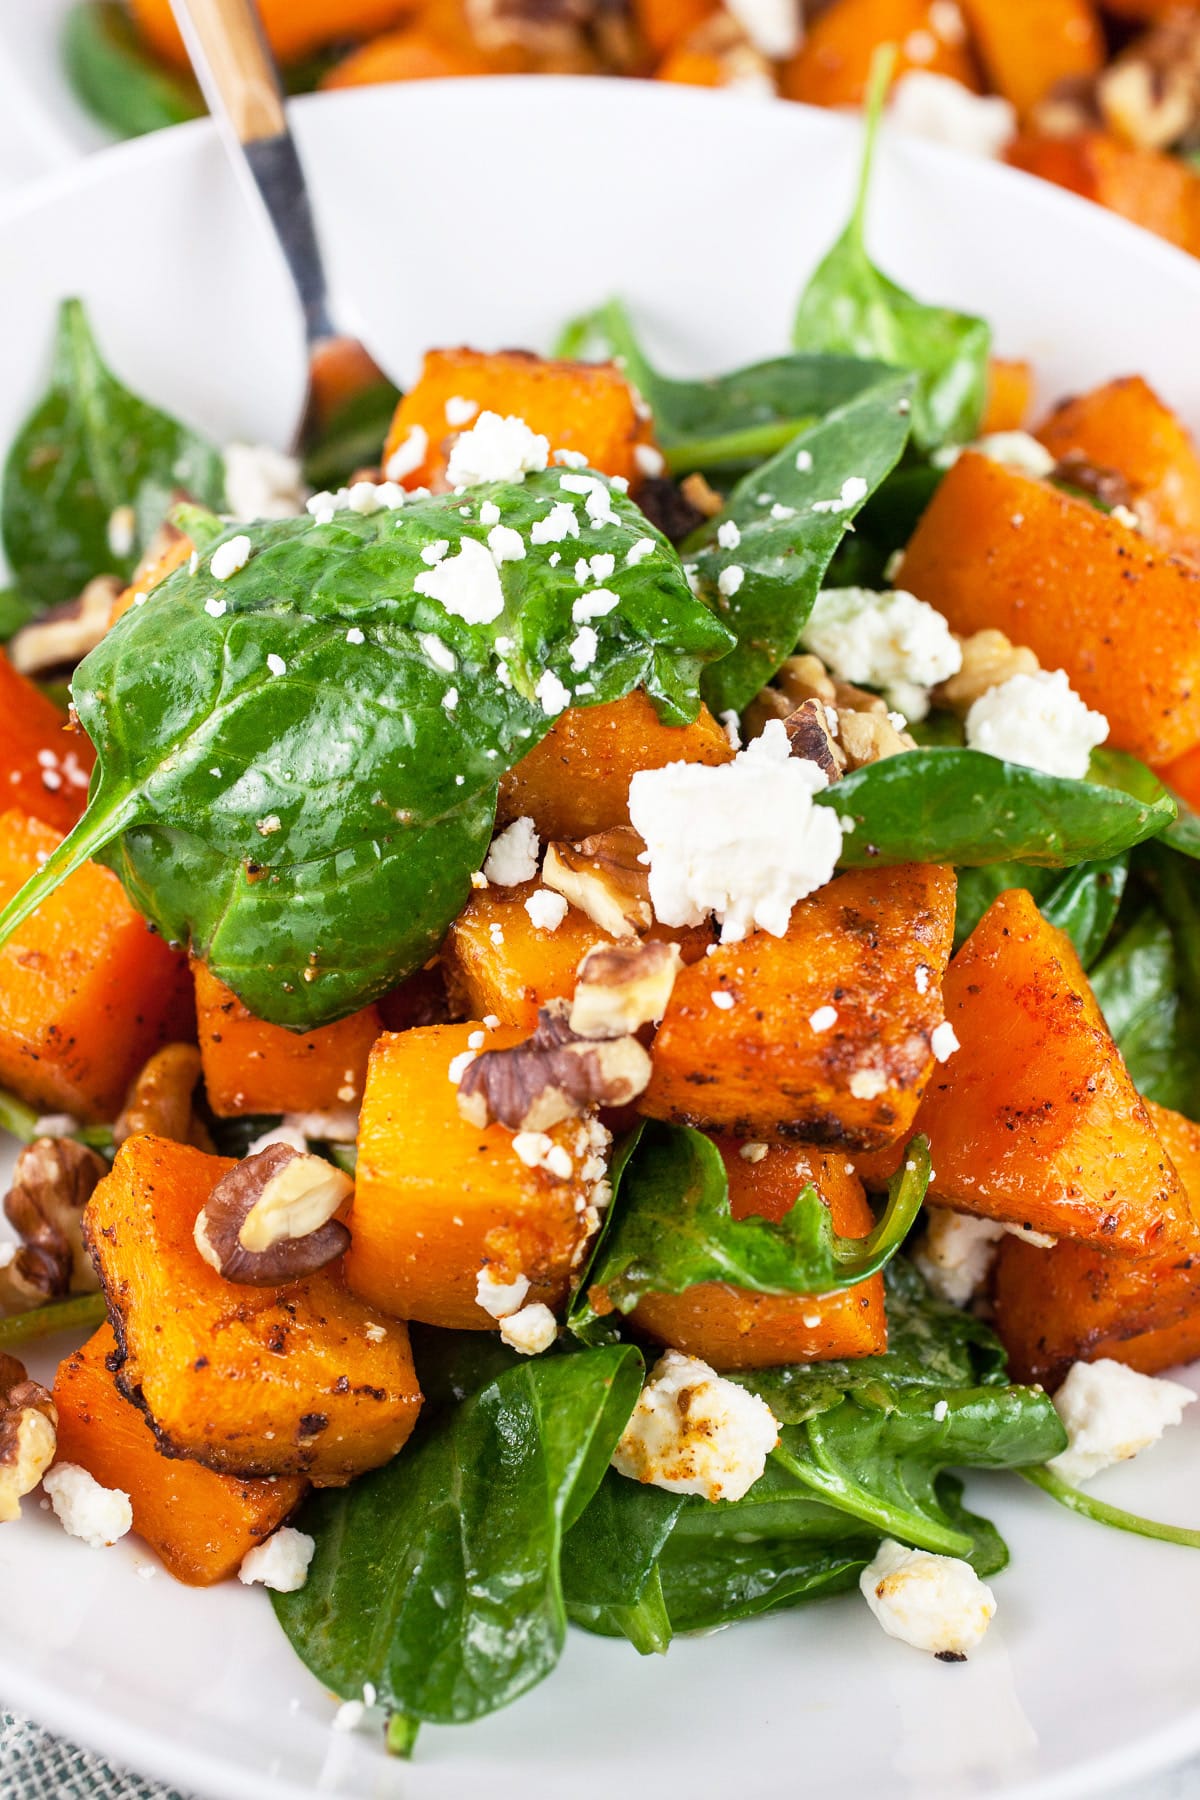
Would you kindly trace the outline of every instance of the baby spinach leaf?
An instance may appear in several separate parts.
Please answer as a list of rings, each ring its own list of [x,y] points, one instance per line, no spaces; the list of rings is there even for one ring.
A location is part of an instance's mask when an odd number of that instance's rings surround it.
[[[1147,905],[1089,973],[1093,991],[1140,1094],[1158,1103],[1200,1120],[1200,1038],[1194,1026],[1194,1015],[1181,996],[1178,961],[1170,925],[1153,905]]]
[[[296,1652],[323,1684],[344,1697],[360,1697],[365,1683],[374,1685],[381,1704],[416,1719],[463,1724],[509,1703],[549,1674],[561,1654],[567,1625],[560,1573],[560,1544],[599,1486],[640,1388],[641,1357],[628,1346],[528,1359],[500,1374],[460,1404],[436,1414],[395,1461],[344,1489],[319,1492],[306,1503],[299,1522],[317,1544],[306,1587],[273,1597],[276,1613]]]
[[[713,1140],[690,1128],[648,1123],[629,1160],[569,1316],[570,1327],[582,1338],[608,1329],[595,1311],[592,1297],[601,1294],[619,1313],[628,1314],[646,1292],[679,1293],[701,1282],[723,1281],[753,1292],[772,1294],[819,1294],[854,1285],[883,1267],[892,1258],[914,1221],[929,1181],[928,1145],[924,1139],[913,1139],[903,1171],[891,1182],[887,1209],[866,1239],[844,1239],[834,1232],[828,1209],[813,1187],[806,1187],[778,1224],[759,1218],[733,1219],[725,1167]]]
[[[865,500],[897,463],[908,436],[911,385],[907,377],[897,376],[866,390],[805,431],[734,487],[722,512],[703,526],[683,547],[699,590],[736,633],[737,647],[706,673],[703,693],[713,711],[742,710],[792,652],[814,604],[833,553]]]
[[[1010,888],[1024,888],[1031,893],[1044,917],[1069,936],[1086,969],[1101,953],[1115,920],[1128,877],[1128,855],[1124,854],[1101,862],[1080,863],[1063,872],[1026,863],[1000,863],[959,871],[955,928],[955,950],[961,946],[998,895]]]
[[[1200,1548],[1200,1530],[1162,1523],[1111,1505],[1069,1484],[1048,1467],[1023,1470],[1023,1478],[1068,1509],[1097,1523],[1133,1534],[1186,1547]]]
[[[633,1481],[609,1469],[592,1499],[563,1539],[561,1568],[564,1597],[571,1620],[597,1630],[596,1615],[605,1614],[609,1623],[630,1640],[641,1654],[663,1653],[671,1638],[657,1568],[658,1559],[688,1499],[654,1486]]]
[[[115,573],[128,578],[165,517],[178,489],[215,508],[224,504],[224,464],[216,448],[127,389],[103,362],[80,300],[66,300],[60,309],[49,390],[26,420],[7,455],[1,495],[3,547],[20,591],[44,607],[72,598],[98,573]],[[128,530],[113,520],[121,507],[132,508]]]
[[[544,735],[563,704],[608,702],[641,685],[672,724],[695,716],[699,663],[727,648],[729,633],[690,592],[675,552],[604,479],[551,470],[516,484],[413,500],[400,509],[265,522],[224,534],[246,539],[248,558],[224,581],[212,575],[212,548],[129,611],[76,671],[73,698],[98,753],[99,773],[84,820],[0,916],[0,943],[81,860],[103,854],[140,908],[170,940],[186,943],[261,1017],[304,1031],[349,1013],[386,990],[427,958],[464,902],[488,842],[500,776]],[[473,623],[425,589],[460,556],[476,571],[492,617]],[[538,544],[531,528],[590,479],[605,498],[599,525],[577,510],[578,539]],[[497,508],[521,557],[494,566],[483,507]],[[575,575],[575,555],[609,559],[604,593]],[[629,563],[626,556],[637,543],[653,546]],[[575,612],[595,604],[585,629]]]
[[[911,371],[918,378],[913,403],[913,442],[924,453],[947,443],[964,443],[977,435],[986,397],[987,362],[992,334],[986,320],[921,302],[888,278],[871,260],[865,246],[866,208],[878,126],[890,73],[890,63],[881,61],[873,72],[861,169],[854,207],[844,232],[816,269],[800,301],[791,337],[796,350],[832,352],[870,358]]]
[[[1174,802],[1145,766],[1113,753],[1096,752],[1086,782],[1055,777],[969,749],[930,746],[876,762],[848,775],[816,798],[854,824],[843,843],[842,867],[863,867],[914,860],[972,866],[1021,861],[1050,868],[1111,859],[1162,830],[1174,815]]]
[[[77,99],[97,120],[121,138],[133,137],[201,116],[205,110],[198,86],[190,76],[166,66],[146,48],[121,0],[82,0],[67,14],[60,41],[64,70]]]

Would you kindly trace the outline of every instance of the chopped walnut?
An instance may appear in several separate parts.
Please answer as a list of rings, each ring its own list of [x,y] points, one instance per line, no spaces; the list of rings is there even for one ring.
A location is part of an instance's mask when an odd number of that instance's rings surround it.
[[[1112,132],[1138,148],[1153,150],[1194,147],[1200,134],[1200,19],[1181,11],[1164,18],[1129,44],[1097,78],[1096,99],[1104,122]]]
[[[99,1284],[81,1235],[84,1209],[97,1183],[109,1172],[107,1162],[95,1151],[73,1139],[41,1137],[22,1149],[13,1169],[12,1185],[4,1201],[4,1213],[22,1239],[22,1246],[0,1272],[0,1304],[8,1310],[25,1311],[58,1297],[96,1291]]]
[[[476,42],[484,52],[499,53],[518,49],[537,59],[539,71],[557,73],[633,72],[638,62],[638,48],[627,9],[621,0],[466,0],[467,18]]]
[[[98,644],[108,629],[113,602],[122,590],[124,584],[116,577],[101,575],[90,581],[76,599],[54,607],[16,633],[7,646],[10,661],[19,672],[28,675],[43,675],[57,669],[71,669]]]
[[[458,1083],[458,1104],[461,1115],[479,1128],[496,1121],[515,1131],[544,1131],[569,1118],[578,1117],[595,1108],[625,1105],[642,1093],[650,1080],[651,1064],[648,1054],[633,1036],[598,1041],[581,1038],[570,1026],[571,1001],[557,999],[539,1011],[537,1029],[529,1039],[508,1049],[484,1051],[469,1064]]]
[[[200,1051],[193,1045],[176,1043],[167,1045],[152,1055],[136,1076],[126,1095],[124,1106],[113,1128],[114,1143],[119,1146],[132,1136],[151,1135],[180,1143],[197,1143],[198,1124],[193,1112],[193,1095],[201,1073]]]
[[[661,1020],[667,1008],[681,961],[678,945],[661,941],[596,946],[581,960],[570,1015],[570,1030],[588,1040],[617,1039],[637,1031],[643,1025]]]
[[[639,860],[645,849],[643,839],[630,827],[617,827],[582,840],[579,844],[552,843],[547,847],[541,879],[613,937],[633,936],[648,930],[653,922],[647,867]]]
[[[768,686],[760,690],[746,708],[741,721],[744,742],[748,743],[761,736],[767,724],[773,720],[786,720],[794,708],[794,703],[776,687]]]
[[[341,1257],[350,1244],[349,1230],[334,1216],[353,1193],[353,1181],[342,1171],[318,1156],[297,1152],[289,1145],[275,1143],[238,1163],[217,1183],[195,1222],[194,1237],[199,1254],[227,1280],[240,1284],[274,1286],[303,1278]]]
[[[808,698],[784,721],[793,756],[816,763],[823,771],[831,784],[839,779],[846,760],[845,754],[835,740],[826,703],[814,698]]]
[[[835,686],[834,704],[838,712],[847,711],[859,713],[868,713],[886,717],[889,711],[886,701],[879,695],[844,681],[836,681]]]
[[[1064,137],[1095,129],[1103,124],[1097,98],[1095,76],[1070,76],[1060,79],[1034,107],[1031,114],[1031,125],[1039,133],[1053,137]]]
[[[707,519],[717,516],[724,509],[724,498],[709,483],[701,473],[696,472],[687,476],[680,484],[680,490],[683,496],[702,518]]]
[[[0,1523],[19,1519],[21,1498],[34,1490],[55,1459],[57,1414],[50,1392],[29,1378],[21,1362],[0,1352]]]
[[[1017,674],[1036,673],[1040,665],[1034,652],[1026,647],[1014,646],[1003,632],[994,628],[987,628],[959,640],[963,658],[960,670],[934,690],[934,704],[946,707],[963,717],[983,694]]]
[[[838,713],[839,741],[850,771],[914,748],[916,742],[905,732],[899,731],[888,717],[871,712],[842,711]]]
[[[775,684],[787,697],[793,706],[798,706],[808,699],[816,699],[827,705],[835,704],[837,696],[835,683],[826,670],[822,661],[815,654],[803,653],[787,658],[775,676]]]

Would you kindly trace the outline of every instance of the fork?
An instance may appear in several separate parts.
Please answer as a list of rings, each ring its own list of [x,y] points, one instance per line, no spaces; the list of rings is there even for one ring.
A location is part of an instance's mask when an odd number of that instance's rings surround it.
[[[308,357],[307,388],[292,448],[302,457],[313,446],[338,403],[387,377],[358,338],[340,328],[332,303],[303,167],[288,124],[281,80],[260,21],[256,0],[170,0],[206,101],[221,130],[235,165],[275,235],[302,309]]]

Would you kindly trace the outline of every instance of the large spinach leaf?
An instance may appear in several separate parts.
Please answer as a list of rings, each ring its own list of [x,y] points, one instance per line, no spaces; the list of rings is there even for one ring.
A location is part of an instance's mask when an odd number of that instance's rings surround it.
[[[1069,936],[1085,968],[1090,967],[1102,950],[1115,921],[1128,876],[1128,856],[1124,854],[1101,862],[1080,863],[1064,871],[1023,863],[999,863],[959,871],[956,900],[955,949],[960,948],[999,893],[1014,888],[1024,888],[1031,893],[1044,917]]]
[[[793,651],[818,594],[833,554],[863,503],[896,464],[908,437],[911,384],[907,377],[895,376],[866,390],[790,441],[786,447],[737,484],[722,510],[688,541],[683,550],[700,590],[732,628],[738,642],[732,653],[705,673],[704,696],[715,711],[743,709]]]
[[[225,581],[213,577],[210,547],[194,569],[181,568],[119,622],[75,672],[74,704],[97,750],[99,774],[83,821],[0,917],[0,943],[80,861],[101,854],[114,865],[137,904],[169,939],[186,943],[261,1017],[305,1031],[347,1014],[387,989],[427,958],[462,905],[488,842],[500,776],[545,734],[562,705],[605,702],[643,685],[672,724],[695,716],[699,662],[726,649],[729,633],[690,592],[675,552],[628,501],[596,478],[547,471],[524,482],[410,501],[403,509],[275,521],[244,528],[249,559]],[[476,572],[490,617],[472,623],[427,590],[459,556]],[[537,543],[531,527],[564,502],[574,502],[580,538]],[[604,590],[575,576],[575,549],[611,562]],[[496,547],[523,554],[494,566],[486,507],[501,512],[507,532]],[[578,484],[590,478],[604,498],[599,524],[584,516]]]
[[[75,597],[92,576],[107,572],[129,577],[180,488],[215,508],[224,504],[224,463],[216,447],[126,389],[103,362],[80,301],[66,300],[60,310],[49,391],[26,420],[6,457],[0,500],[4,549],[20,593],[45,606]],[[127,524],[119,511],[131,508]]]
[[[876,136],[892,63],[882,59],[873,74],[859,184],[851,216],[844,232],[815,271],[801,299],[794,323],[792,341],[798,351],[839,353],[874,359],[914,372],[918,380],[913,402],[913,441],[918,450],[928,452],[946,443],[966,442],[977,434],[986,397],[987,363],[992,334],[986,320],[919,301],[883,274],[868,257],[865,241],[866,209]]]
[[[929,745],[856,770],[816,797],[853,824],[843,842],[842,867],[862,867],[915,860],[973,866],[1020,861],[1051,868],[1111,859],[1162,830],[1174,816],[1174,801],[1145,766],[1119,753],[1095,752],[1086,782],[1056,777],[968,749]]]
[[[548,1675],[561,1655],[567,1622],[559,1568],[561,1540],[596,1492],[639,1391],[642,1358],[629,1346],[529,1359],[502,1372],[462,1403],[437,1413],[400,1457],[346,1489],[317,1493],[307,1502],[298,1522],[317,1542],[306,1587],[273,1597],[277,1616],[299,1656],[325,1685],[343,1697],[361,1697],[365,1683],[374,1686],[381,1704],[416,1719],[461,1724],[506,1705]]]
[[[201,116],[206,109],[195,79],[165,65],[146,47],[121,0],[80,0],[66,16],[60,41],[64,70],[79,101],[104,125],[121,137],[137,136]]]
[[[585,1340],[611,1331],[610,1314],[598,1315],[593,1302],[600,1300],[619,1314],[628,1314],[646,1292],[680,1293],[701,1282],[724,1281],[749,1291],[768,1294],[821,1294],[856,1284],[886,1265],[903,1241],[919,1210],[930,1177],[927,1140],[915,1138],[909,1146],[905,1168],[891,1181],[886,1211],[867,1239],[845,1239],[833,1231],[829,1210],[813,1187],[806,1187],[778,1223],[755,1217],[736,1220],[731,1215],[726,1167],[713,1140],[690,1128],[649,1123],[624,1167],[602,1232],[572,1306],[568,1323]]]
[[[1193,1118],[1200,1118],[1200,1039],[1194,1026],[1194,1013],[1181,994],[1178,957],[1170,925],[1154,905],[1147,904],[1089,974],[1096,998],[1139,1092],[1147,1098]]]

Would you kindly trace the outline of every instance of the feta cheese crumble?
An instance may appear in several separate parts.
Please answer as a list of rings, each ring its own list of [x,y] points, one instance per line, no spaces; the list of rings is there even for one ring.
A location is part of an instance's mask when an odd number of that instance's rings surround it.
[[[491,411],[483,411],[473,426],[458,437],[451,451],[447,467],[447,478],[452,488],[470,487],[492,482],[522,482],[526,473],[546,470],[549,460],[549,443],[544,436],[534,433],[523,420],[511,415],[503,416]]]
[[[266,445],[234,442],[224,446],[225,495],[228,512],[239,522],[289,517],[303,513],[306,491],[299,460]]]
[[[713,912],[722,926],[722,942],[738,941],[757,928],[782,937],[796,902],[826,884],[834,873],[842,842],[841,826],[831,809],[814,804],[814,795],[827,786],[825,774],[811,761],[792,757],[783,721],[771,720],[762,735],[725,765],[675,764],[634,774],[628,791],[631,821],[646,843],[651,901],[658,919],[666,925],[693,925]]]
[[[1064,670],[1018,673],[975,699],[966,716],[965,733],[968,746],[988,754],[1054,776],[1081,779],[1086,776],[1092,750],[1107,739],[1110,726],[1103,714],[1090,710],[1071,686]]]
[[[532,818],[525,816],[515,820],[493,839],[483,870],[487,880],[501,886],[514,886],[534,878],[538,870],[539,837]]]
[[[227,600],[210,597],[205,602],[204,607],[205,613],[212,617],[218,618],[224,615],[227,609]]]
[[[514,1280],[506,1283],[497,1281],[493,1276],[489,1267],[485,1266],[478,1272],[476,1280],[476,1299],[479,1306],[493,1318],[498,1320],[517,1312],[521,1309],[531,1284],[526,1275],[518,1274]]]
[[[668,1349],[653,1367],[613,1456],[613,1465],[621,1475],[677,1493],[698,1494],[711,1501],[741,1499],[764,1473],[766,1459],[779,1440],[779,1426],[764,1400],[719,1375],[703,1360]]]
[[[440,603],[448,613],[460,617],[470,624],[489,624],[504,610],[504,595],[497,567],[488,548],[477,539],[465,535],[461,541],[458,553],[441,561],[434,567],[417,574],[412,583],[415,591]]]
[[[612,590],[602,587],[598,587],[591,592],[572,603],[572,621],[577,624],[585,624],[597,618],[608,616],[620,603],[620,596]]]
[[[933,1029],[930,1038],[930,1048],[937,1062],[945,1063],[961,1046],[953,1027],[949,1021],[943,1021]]]
[[[822,1033],[830,1029],[836,1024],[838,1016],[836,1008],[831,1005],[827,1004],[815,1010],[810,1016],[808,1021],[811,1029],[815,1032]]]
[[[526,554],[524,540],[515,528],[502,525],[494,525],[488,534],[488,547],[498,568],[507,562],[524,560]]]
[[[634,543],[626,553],[624,561],[626,566],[635,567],[647,557],[653,554],[656,547],[653,540],[648,538],[641,538]]]
[[[428,450],[428,434],[422,426],[414,424],[386,462],[384,472],[389,480],[399,482],[420,468],[425,461]]]
[[[1144,1375],[1114,1360],[1105,1358],[1090,1363],[1076,1362],[1052,1400],[1069,1437],[1068,1448],[1050,1462],[1049,1467],[1065,1481],[1079,1486],[1110,1466],[1133,1457],[1157,1441],[1167,1427],[1180,1423],[1184,1409],[1197,1398],[1189,1388],[1170,1380]]]
[[[860,1588],[871,1610],[887,1634],[915,1648],[958,1660],[981,1643],[997,1607],[992,1591],[963,1559],[908,1548],[888,1537],[860,1577]]]
[[[902,589],[879,593],[863,588],[823,589],[800,638],[805,649],[819,656],[835,679],[881,689],[889,703],[911,720],[922,720],[929,711],[929,688],[959,671],[963,654],[945,619],[934,608]]]
[[[275,653],[267,653],[266,662],[270,673],[276,676],[281,676],[285,674],[287,665],[284,659]]]
[[[47,1472],[42,1482],[53,1510],[66,1532],[94,1549],[110,1546],[132,1530],[133,1518],[129,1493],[104,1487],[83,1467],[67,1462],[59,1462]]]
[[[839,494],[836,498],[812,501],[811,511],[818,513],[840,514],[857,505],[867,497],[868,485],[863,477],[851,476],[844,481]],[[800,468],[799,456],[806,453],[800,452],[797,458],[797,468]]]
[[[1016,132],[1016,111],[1010,102],[1000,97],[975,95],[956,79],[927,70],[915,69],[904,72],[891,91],[888,121],[902,129],[977,157],[997,158]]]
[[[210,557],[210,572],[215,580],[226,581],[246,566],[251,554],[252,547],[250,538],[244,534],[239,534],[217,546]]]
[[[740,528],[734,520],[727,520],[718,527],[717,539],[718,545],[725,549],[735,549],[740,545],[741,539]]]
[[[745,579],[745,571],[743,567],[737,564],[729,564],[720,571],[717,583],[719,593],[726,598],[732,598],[741,588]]]
[[[462,396],[451,396],[445,403],[444,412],[447,423],[454,429],[461,429],[470,424],[479,412],[478,402]]]
[[[557,1324],[553,1312],[543,1303],[534,1303],[500,1319],[500,1336],[511,1348],[526,1356],[541,1354],[554,1343],[557,1335]]]
[[[926,1208],[927,1230],[925,1238],[914,1250],[913,1260],[935,1296],[957,1307],[965,1307],[985,1283],[1005,1228],[1001,1223],[960,1214],[945,1208],[930,1206]]]
[[[243,1559],[238,1572],[238,1580],[245,1585],[259,1583],[277,1592],[295,1592],[306,1584],[309,1569],[316,1547],[314,1538],[300,1531],[286,1526],[277,1530],[263,1543],[250,1550]]]
[[[563,711],[569,706],[571,698],[570,692],[552,670],[545,670],[535,686],[535,695],[547,716],[555,716]]]
[[[549,889],[540,888],[526,898],[524,903],[525,909],[533,925],[538,929],[554,932],[561,926],[567,914],[568,902],[563,896]]]
[[[754,49],[771,61],[787,59],[797,47],[800,35],[800,9],[794,0],[729,0],[728,10],[742,28]]]
[[[553,504],[549,512],[541,519],[534,521],[530,529],[530,541],[536,545],[551,543],[560,543],[571,537],[579,538],[580,526],[578,516],[573,505],[564,500]]]
[[[432,664],[448,673],[453,673],[457,666],[457,656],[436,634],[428,633],[420,638],[422,648]]]

